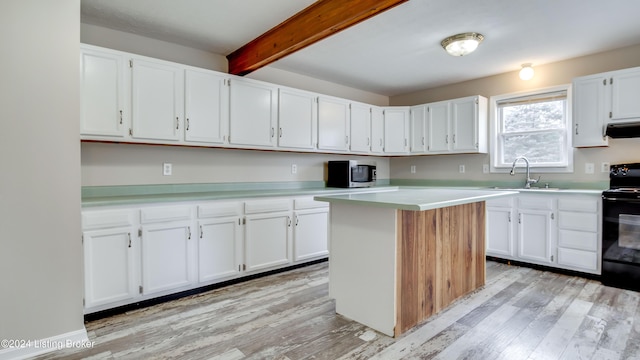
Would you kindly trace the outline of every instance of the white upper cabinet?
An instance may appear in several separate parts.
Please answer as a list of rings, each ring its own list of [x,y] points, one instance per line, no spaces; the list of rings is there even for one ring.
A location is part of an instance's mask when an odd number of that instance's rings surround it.
[[[608,79],[602,75],[593,75],[574,79],[572,92],[573,112],[572,116],[573,124],[572,134],[573,138],[572,145],[575,147],[608,146],[608,140],[605,135],[605,120],[608,116],[609,108],[608,103],[610,99],[607,98],[607,85]]]
[[[426,105],[419,105],[410,107],[410,131],[411,135],[410,146],[410,152],[413,154],[421,154],[426,152],[427,146],[426,138],[427,118],[427,109]]]
[[[384,110],[384,150],[385,154],[404,154],[408,153],[409,123],[409,107],[386,107]]]
[[[350,134],[351,138],[350,151],[356,153],[369,153],[371,148],[371,108],[369,105],[357,103],[352,103],[349,105],[350,109]]]
[[[384,151],[384,120],[383,109],[376,106],[371,106],[371,152],[377,154],[382,154]]]
[[[322,150],[340,151],[345,152],[349,149],[350,122],[349,115],[349,102],[344,99],[323,96],[318,97],[318,148]]]
[[[226,143],[228,132],[228,94],[227,77],[215,72],[197,69],[185,69],[185,124],[184,128],[185,140],[189,142],[205,143],[210,144],[222,144]]]
[[[181,137],[182,118],[184,110],[183,99],[184,86],[182,68],[174,64],[161,61],[155,61],[139,58],[131,59],[132,67],[132,137],[136,139],[171,141],[178,141]]]
[[[449,138],[450,101],[442,101],[440,102],[432,103],[427,105],[428,125],[427,129],[428,143],[428,150],[430,153],[439,152],[449,152],[450,149]]]
[[[455,152],[474,152],[487,153],[487,99],[480,96],[474,96],[451,100],[451,112],[452,150]]]
[[[573,147],[589,147],[608,146],[608,141],[605,135],[606,126],[610,123],[621,123],[640,120],[640,67],[637,67],[580,77],[573,80]]]
[[[613,72],[611,76],[610,81],[612,96],[610,121],[614,122],[634,120],[640,118],[640,68],[635,68]]]
[[[279,88],[278,105],[278,146],[283,148],[302,149],[309,150],[315,148],[317,136],[317,99],[315,94],[294,89],[288,88]]]
[[[126,62],[125,55],[119,52],[82,45],[80,57],[81,101],[80,132],[83,137],[90,136],[101,136],[111,138],[124,138],[128,122],[128,115],[125,91],[127,87],[125,82]]]
[[[233,78],[230,82],[230,125],[229,144],[236,145],[242,147],[248,147],[271,148],[275,146],[275,138],[276,134],[278,94],[276,87],[266,83],[244,79],[239,79]]]
[[[472,96],[427,104],[427,125],[428,153],[487,153],[487,99],[481,96]]]

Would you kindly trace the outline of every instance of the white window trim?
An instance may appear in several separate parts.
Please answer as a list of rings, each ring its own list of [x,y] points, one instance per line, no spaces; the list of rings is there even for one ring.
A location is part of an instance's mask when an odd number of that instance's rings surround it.
[[[512,166],[497,166],[496,161],[498,149],[498,124],[499,124],[497,103],[505,99],[517,97],[534,95],[542,93],[560,91],[566,91],[567,97],[567,140],[567,166],[563,167],[547,167],[531,166],[531,173],[574,173],[574,149],[572,145],[571,127],[572,121],[572,89],[571,84],[561,85],[499,95],[491,96],[489,101],[490,111],[489,115],[490,123],[490,173],[509,173]],[[523,166],[524,162],[519,162],[518,167]]]

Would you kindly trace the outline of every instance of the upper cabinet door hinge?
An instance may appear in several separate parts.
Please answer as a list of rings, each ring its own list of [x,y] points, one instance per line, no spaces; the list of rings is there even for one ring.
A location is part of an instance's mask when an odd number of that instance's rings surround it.
[[[134,67],[133,66],[133,60],[131,59],[130,58],[129,63],[130,68]]]

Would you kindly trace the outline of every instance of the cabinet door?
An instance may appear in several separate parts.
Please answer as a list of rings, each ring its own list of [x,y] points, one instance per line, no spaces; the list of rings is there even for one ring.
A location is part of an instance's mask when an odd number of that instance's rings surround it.
[[[324,150],[347,151],[349,147],[349,111],[348,102],[342,99],[325,97],[318,97],[318,148]]]
[[[512,208],[492,207],[487,207],[486,215],[487,233],[486,242],[487,240],[486,251],[487,255],[510,259],[514,257],[513,228],[512,220],[514,212],[513,212]]]
[[[296,211],[294,215],[295,222],[294,231],[294,250],[293,261],[301,261],[319,258],[327,256],[329,252],[328,247],[328,224],[329,208],[321,208],[323,209],[303,210]]]
[[[574,147],[608,146],[608,138],[604,136],[605,128],[605,119],[608,117],[605,98],[607,93],[606,82],[606,78],[602,76],[592,76],[573,80],[573,112],[572,116],[573,122],[573,130],[572,128],[573,139],[572,143]]]
[[[408,152],[409,107],[384,108],[384,144],[385,142],[384,151],[387,154],[404,154]]]
[[[518,255],[520,258],[541,264],[551,264],[556,261],[552,257],[552,242],[553,236],[551,219],[553,212],[545,210],[519,209],[518,218]]]
[[[265,83],[236,79],[230,80],[230,126],[229,143],[234,145],[269,148],[275,146],[275,128],[277,121],[277,88]]]
[[[382,108],[378,107],[371,107],[371,152],[380,154],[384,152],[384,117]]]
[[[280,88],[278,100],[279,104],[278,109],[279,113],[278,118],[278,146],[281,147],[299,149],[314,149],[317,136],[317,106],[315,94],[289,89]]]
[[[351,152],[364,153],[369,153],[371,146],[371,113],[370,106],[363,104],[351,103],[349,107],[350,109],[350,136],[351,134],[350,148]]]
[[[476,152],[478,149],[478,97],[468,97],[466,98],[456,99],[451,101],[451,122],[452,140],[451,149],[456,152]]]
[[[426,142],[426,135],[427,107],[424,105],[420,105],[411,107],[410,112],[410,132],[411,136],[410,147],[410,153],[424,153],[427,147]]]
[[[226,217],[199,221],[198,258],[199,269],[198,276],[199,282],[203,282],[232,277],[236,275],[241,271],[239,267],[241,260],[241,237],[239,217]]]
[[[125,136],[125,118],[127,114],[125,106],[125,62],[124,55],[114,52],[94,50],[82,47],[80,63],[81,67],[81,85],[80,96],[81,100],[80,129],[81,135],[89,135],[121,138]]]
[[[449,141],[449,130],[450,108],[450,101],[444,101],[442,102],[428,104],[428,152],[448,152],[450,148]]]
[[[245,263],[247,271],[252,271],[266,269],[288,264],[291,262],[291,252],[290,233],[292,220],[289,212],[280,212],[276,213],[269,213],[246,216],[245,235]]]
[[[176,141],[180,140],[181,120],[184,111],[182,69],[170,64],[140,59],[133,59],[132,64],[132,137],[138,139],[160,140],[167,141]]]
[[[612,94],[612,108],[611,121],[624,121],[636,118],[640,118],[640,70],[639,68],[616,72],[611,78]]]
[[[228,130],[228,89],[226,77],[216,73],[208,71],[187,69],[185,73],[185,141],[212,144],[225,144]]]
[[[133,298],[136,294],[137,283],[135,277],[137,273],[135,269],[136,264],[134,252],[135,242],[131,240],[135,230],[130,227],[121,227],[83,232],[84,256],[85,307],[88,308]]]
[[[192,236],[191,221],[176,221],[172,222],[146,225],[142,225],[142,272],[143,294],[150,294],[187,286],[192,283],[192,264],[195,264],[192,245]]]

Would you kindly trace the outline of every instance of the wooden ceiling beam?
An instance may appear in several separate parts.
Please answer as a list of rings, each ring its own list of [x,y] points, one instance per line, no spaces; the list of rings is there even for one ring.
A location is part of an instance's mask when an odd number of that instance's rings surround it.
[[[229,73],[236,75],[245,75],[325,38],[409,0],[319,0],[280,24],[235,51],[227,56],[228,61]]]

